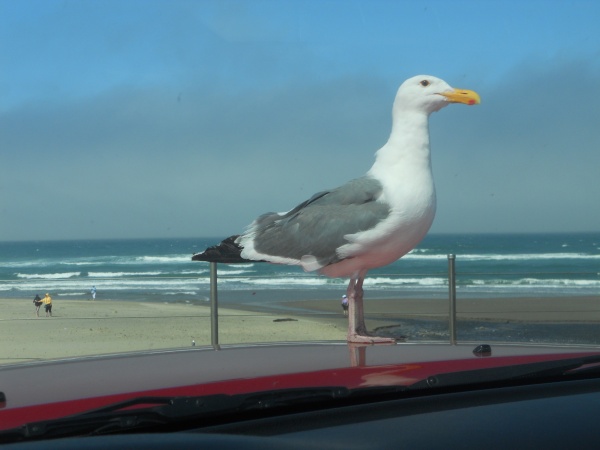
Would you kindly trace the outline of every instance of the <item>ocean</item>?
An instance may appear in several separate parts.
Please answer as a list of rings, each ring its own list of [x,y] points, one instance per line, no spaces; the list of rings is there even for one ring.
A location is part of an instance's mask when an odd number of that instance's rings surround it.
[[[544,296],[600,295],[600,233],[571,233],[567,234],[431,234],[412,252],[393,264],[369,272],[365,281],[365,297],[388,298],[412,297],[417,298],[448,297],[448,254],[456,254],[457,297],[519,297]],[[89,299],[92,286],[97,287],[97,300],[137,300],[169,302],[205,302],[209,300],[209,264],[191,261],[191,255],[217,242],[218,238],[95,240],[0,242],[0,298],[29,298],[49,292],[55,299]],[[305,273],[299,267],[254,263],[229,265],[218,264],[219,302],[270,301],[328,298],[339,298],[345,291],[347,280],[331,279],[312,273]]]

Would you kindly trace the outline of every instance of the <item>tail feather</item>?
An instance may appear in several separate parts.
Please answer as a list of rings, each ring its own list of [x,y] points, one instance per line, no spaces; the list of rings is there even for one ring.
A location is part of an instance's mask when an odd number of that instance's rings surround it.
[[[234,235],[224,240],[219,244],[209,247],[203,252],[192,255],[192,261],[202,261],[224,263],[232,264],[233,263],[243,263],[251,261],[241,257],[241,253],[242,247],[235,242],[238,236]]]

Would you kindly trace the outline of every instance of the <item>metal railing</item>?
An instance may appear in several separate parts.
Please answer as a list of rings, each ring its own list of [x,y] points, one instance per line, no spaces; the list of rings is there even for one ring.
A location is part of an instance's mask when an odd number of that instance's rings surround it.
[[[456,282],[455,259],[456,259],[454,254],[448,254],[448,275],[449,297],[449,323],[450,345],[456,345],[457,338],[456,325]]]
[[[216,350],[220,350],[218,328],[218,279],[217,262],[210,262],[210,300],[211,334],[211,346]],[[457,341],[456,320],[456,284],[455,257],[454,253],[447,256],[448,262],[448,275],[449,297],[449,326],[450,344],[455,345]]]

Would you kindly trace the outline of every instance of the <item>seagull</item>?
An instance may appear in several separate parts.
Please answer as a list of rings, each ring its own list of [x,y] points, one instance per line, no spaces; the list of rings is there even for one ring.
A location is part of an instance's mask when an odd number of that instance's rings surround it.
[[[480,104],[480,96],[475,91],[453,88],[441,79],[425,74],[407,79],[398,89],[392,109],[392,128],[388,141],[376,153],[375,162],[366,174],[335,189],[319,192],[289,211],[280,213],[270,212],[262,215],[252,222],[242,234],[229,237],[220,243],[192,256],[192,260],[229,263],[256,261],[300,266],[306,271],[316,271],[326,276],[350,278],[346,294],[349,300],[348,342],[365,344],[394,343],[394,338],[375,336],[368,332],[364,321],[363,282],[368,271],[394,262],[415,248],[427,233],[433,221],[436,208],[436,196],[431,164],[428,122],[429,115],[452,103],[471,105]]]

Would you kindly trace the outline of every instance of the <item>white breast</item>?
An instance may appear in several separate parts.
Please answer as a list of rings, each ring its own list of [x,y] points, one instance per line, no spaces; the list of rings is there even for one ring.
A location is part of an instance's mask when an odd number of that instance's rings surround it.
[[[436,194],[431,169],[427,160],[420,164],[399,164],[397,168],[389,167],[382,173],[372,169],[370,174],[379,178],[385,188],[380,201],[390,205],[390,215],[373,229],[345,236],[349,243],[338,249],[338,255],[346,260],[321,269],[321,272],[329,276],[337,277],[350,276],[357,272],[387,265],[411,251],[424,237],[432,224],[436,208]]]

